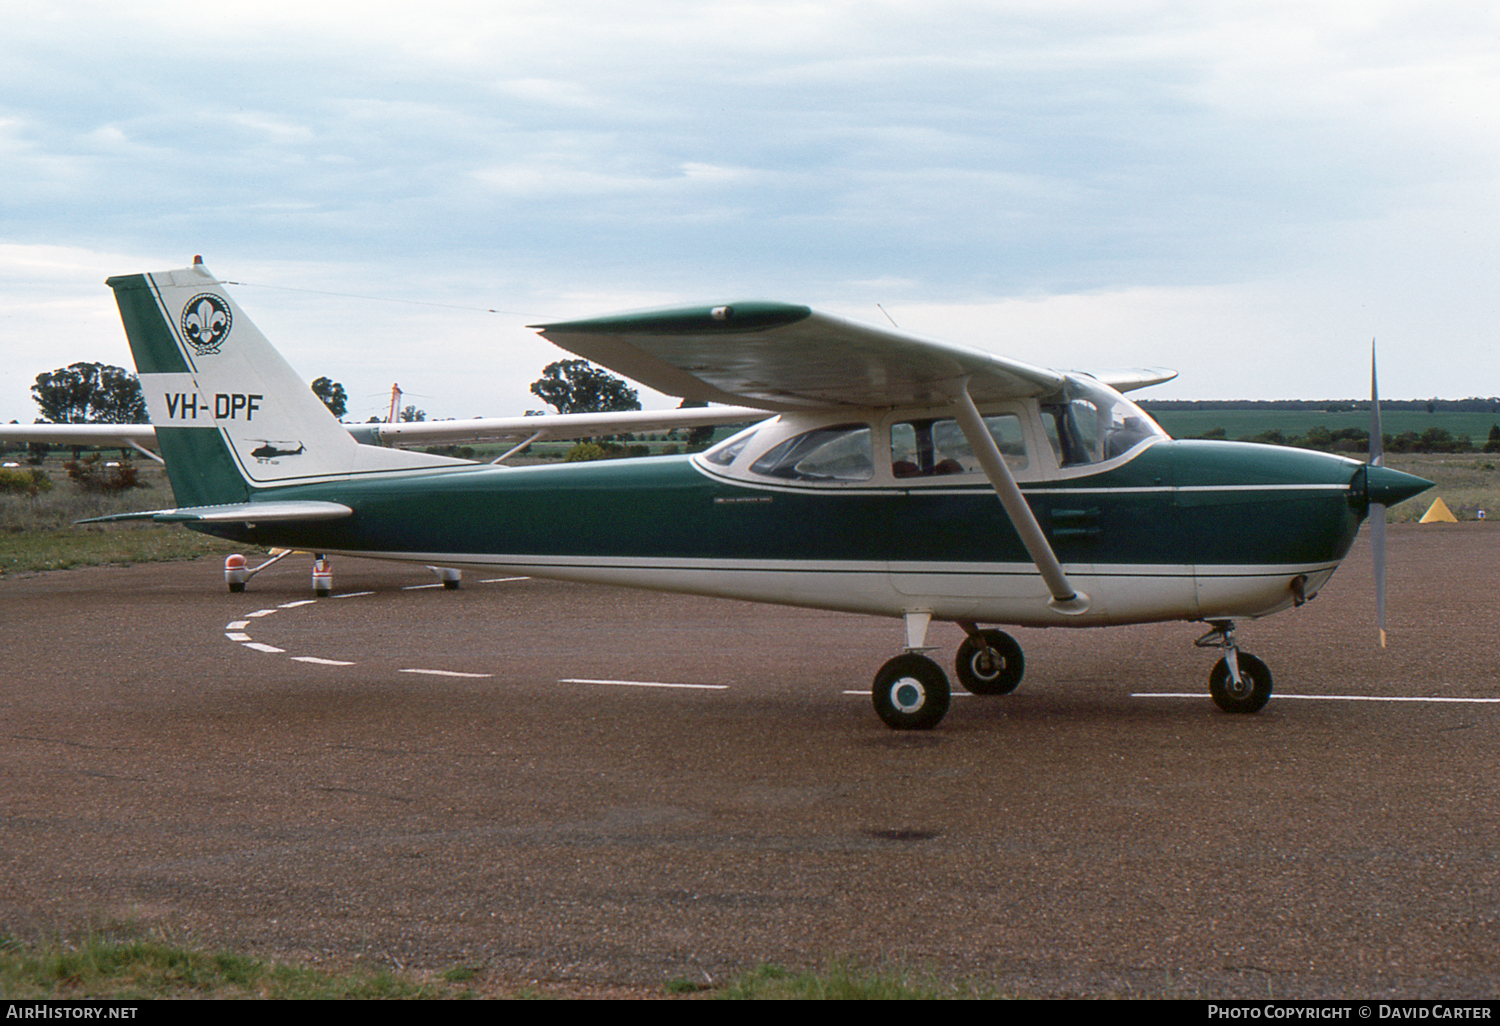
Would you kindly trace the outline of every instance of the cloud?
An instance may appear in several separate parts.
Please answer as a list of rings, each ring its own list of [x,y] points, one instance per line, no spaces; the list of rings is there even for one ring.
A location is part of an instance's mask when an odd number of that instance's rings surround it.
[[[196,251],[233,279],[566,318],[609,296],[625,307],[715,297],[776,297],[845,309],[952,308],[960,341],[1005,336],[958,312],[984,310],[989,319],[1041,311],[1115,351],[1139,343],[1133,364],[1180,352],[1198,388],[1277,390],[1292,387],[1244,352],[1287,353],[1257,331],[1309,338],[1267,310],[1297,311],[1305,327],[1399,329],[1463,346],[1461,357],[1398,377],[1444,393],[1473,388],[1490,301],[1500,63],[1491,51],[1498,16],[1485,4],[1128,1],[1123,3],[812,2],[718,3],[475,2],[300,4],[72,4],[66,13],[34,6],[12,17],[0,48],[0,166],[9,202],[0,240],[14,253],[87,255],[75,316],[101,302],[97,282],[108,273],[180,266]],[[479,341],[490,328],[383,304],[304,303],[256,294],[312,354],[314,377],[353,360],[377,393],[420,338],[486,368],[433,397],[461,416],[524,409],[536,351],[516,320],[503,347]],[[68,325],[44,326],[36,302],[72,278],[0,274],[0,355],[42,371],[32,338],[69,336]],[[26,392],[0,380],[0,417],[28,413]]]

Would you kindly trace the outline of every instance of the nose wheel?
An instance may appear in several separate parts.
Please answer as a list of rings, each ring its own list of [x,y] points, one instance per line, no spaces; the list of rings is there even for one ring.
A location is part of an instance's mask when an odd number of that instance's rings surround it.
[[[960,622],[968,634],[956,653],[955,669],[960,684],[972,694],[990,696],[1009,694],[1017,688],[1024,674],[1025,664],[1021,647],[1012,636],[998,630],[976,630],[969,624]]]
[[[1240,651],[1234,639],[1234,624],[1230,621],[1210,621],[1212,630],[1194,643],[1200,647],[1220,647],[1225,655],[1214,665],[1209,678],[1210,695],[1218,708],[1227,713],[1250,714],[1259,712],[1268,702],[1272,693],[1272,676],[1266,664],[1254,656]]]

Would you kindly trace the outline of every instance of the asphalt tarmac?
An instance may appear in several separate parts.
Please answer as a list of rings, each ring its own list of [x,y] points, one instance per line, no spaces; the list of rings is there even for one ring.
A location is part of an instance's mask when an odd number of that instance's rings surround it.
[[[470,573],[460,591],[431,588],[423,570],[336,559],[334,597],[310,603],[307,560],[293,556],[230,596],[215,561],[71,571],[0,580],[0,930],[25,937],[124,921],[255,954],[428,969],[475,966],[488,987],[540,981],[576,993],[650,993],[673,978],[715,983],[767,962],[800,970],[838,961],[977,981],[1026,996],[1321,997],[1495,997],[1500,988],[1500,871],[1496,851],[1500,679],[1494,652],[1500,600],[1494,525],[1395,526],[1390,533],[1390,649],[1377,647],[1368,552],[1363,538],[1323,594],[1304,608],[1241,626],[1240,643],[1271,666],[1277,694],[1259,716],[1222,715],[1206,696],[1213,653],[1192,647],[1202,625],[1014,632],[1027,652],[1027,679],[1007,698],[960,697],[936,731],[903,735],[881,726],[865,693],[875,671],[902,643],[900,622]],[[931,636],[950,661],[961,632],[939,624]]]

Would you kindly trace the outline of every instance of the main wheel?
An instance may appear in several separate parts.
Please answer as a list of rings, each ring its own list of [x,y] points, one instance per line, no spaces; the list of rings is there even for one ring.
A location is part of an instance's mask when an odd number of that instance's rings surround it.
[[[973,695],[1003,695],[1011,692],[1019,685],[1024,673],[1024,658],[1020,645],[1009,635],[999,630],[987,630],[980,632],[988,651],[971,636],[966,638],[958,649],[956,659],[956,674],[961,685]]]
[[[876,712],[887,726],[896,730],[927,730],[937,725],[947,712],[951,697],[949,683],[942,668],[925,656],[909,652],[886,662],[874,678],[872,697]]]
[[[1230,673],[1227,658],[1221,658],[1214,666],[1209,679],[1210,693],[1216,705],[1224,712],[1250,714],[1260,711],[1267,704],[1272,692],[1272,677],[1266,665],[1255,656],[1240,652],[1237,657],[1241,681],[1237,688]]]

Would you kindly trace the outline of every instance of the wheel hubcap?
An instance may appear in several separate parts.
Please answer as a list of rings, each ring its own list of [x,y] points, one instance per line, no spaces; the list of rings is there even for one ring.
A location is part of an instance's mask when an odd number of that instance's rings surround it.
[[[923,706],[925,699],[925,691],[920,683],[910,678],[903,678],[894,684],[890,693],[893,706],[899,711],[907,713],[917,711]]]

